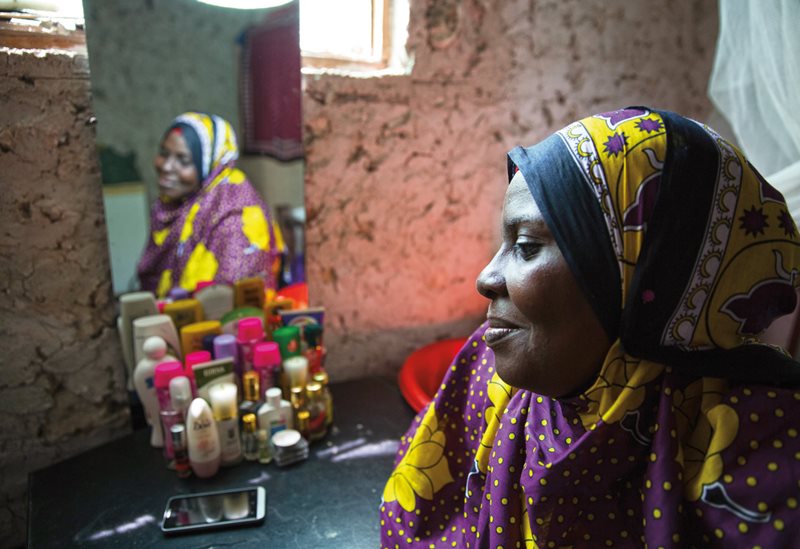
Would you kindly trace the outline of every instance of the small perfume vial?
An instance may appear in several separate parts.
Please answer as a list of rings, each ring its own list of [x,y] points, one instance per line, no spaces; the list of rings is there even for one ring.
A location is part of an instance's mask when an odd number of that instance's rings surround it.
[[[242,443],[242,449],[245,460],[250,461],[256,461],[259,457],[259,453],[258,442],[256,433],[257,423],[257,419],[256,415],[252,413],[248,413],[242,417],[243,424]]]
[[[185,424],[175,424],[170,427],[170,433],[173,445],[175,470],[179,478],[186,478],[191,476],[191,470],[186,442]]]
[[[272,460],[272,449],[267,431],[266,429],[261,429],[257,431],[258,453],[258,461],[263,464],[269,464]]]

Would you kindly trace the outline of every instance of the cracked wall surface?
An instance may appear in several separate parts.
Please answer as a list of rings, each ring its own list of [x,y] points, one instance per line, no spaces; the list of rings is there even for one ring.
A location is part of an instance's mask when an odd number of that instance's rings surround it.
[[[305,75],[303,99],[306,147],[307,269],[311,302],[326,307],[328,367],[334,380],[378,374],[394,375],[410,351],[437,339],[468,334],[482,321],[487,303],[475,290],[474,280],[494,252],[498,241],[500,208],[506,183],[505,153],[516,145],[530,146],[576,118],[629,105],[646,105],[675,111],[703,120],[712,110],[705,91],[712,64],[717,31],[716,4],[698,0],[628,2],[620,0],[411,0],[408,49],[416,62],[410,75],[363,78],[330,75]]]
[[[96,158],[90,94],[87,56],[68,52],[0,49],[0,184],[0,354],[0,539],[5,547],[25,543],[27,474],[124,434],[129,430],[129,407],[124,387],[122,359],[115,326],[99,169]]]

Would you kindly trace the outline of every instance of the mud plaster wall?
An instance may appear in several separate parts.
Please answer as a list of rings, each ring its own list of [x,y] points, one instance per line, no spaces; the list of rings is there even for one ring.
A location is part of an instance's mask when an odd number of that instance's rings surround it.
[[[307,162],[306,183],[308,279],[312,302],[326,307],[328,366],[333,380],[377,374],[394,375],[408,352],[435,339],[469,334],[482,320],[488,303],[475,292],[474,279],[497,248],[501,205],[506,183],[505,152],[517,145],[531,145],[575,119],[597,112],[641,104],[677,111],[702,120],[712,111],[705,92],[712,63],[717,32],[716,3],[700,0],[630,2],[623,0],[411,0],[408,48],[415,61],[411,75],[360,79],[341,76],[305,76],[304,109]]]
[[[114,305],[111,298],[108,252],[93,128],[86,123],[91,116],[88,65],[86,55],[0,49],[0,179],[0,389],[0,545],[12,546],[24,543],[25,535],[27,473],[124,434],[129,428],[127,395],[124,390],[122,359],[114,324]]]

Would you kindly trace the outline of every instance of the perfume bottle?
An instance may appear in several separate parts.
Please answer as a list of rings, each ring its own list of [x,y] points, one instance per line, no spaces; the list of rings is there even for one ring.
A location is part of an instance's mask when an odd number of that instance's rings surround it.
[[[191,476],[191,469],[188,454],[185,425],[181,423],[170,426],[170,433],[172,440],[176,473],[179,478],[186,478]]]
[[[257,416],[253,413],[249,413],[243,416],[242,450],[245,461],[256,461],[259,457],[259,452],[257,434]]]

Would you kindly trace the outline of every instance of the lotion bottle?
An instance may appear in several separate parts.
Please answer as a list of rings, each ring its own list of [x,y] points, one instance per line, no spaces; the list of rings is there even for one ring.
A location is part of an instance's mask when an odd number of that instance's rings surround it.
[[[154,383],[154,371],[157,365],[163,362],[177,360],[171,355],[166,354],[167,346],[163,338],[157,336],[153,336],[145,340],[143,347],[145,357],[138,362],[133,374],[134,386],[144,409],[147,422],[152,428],[150,442],[151,446],[161,448],[164,444],[163,434],[160,424],[159,412],[160,412],[159,402]]]
[[[281,389],[277,387],[269,388],[265,393],[266,401],[259,409],[258,414],[258,423],[259,429],[266,430],[267,437],[270,441],[274,434],[284,429],[289,429],[293,428],[293,410],[292,406],[288,401],[281,399],[282,394]]]
[[[195,398],[189,406],[186,421],[188,454],[191,467],[196,476],[203,478],[207,478],[216,474],[219,468],[221,457],[221,448],[218,430],[211,409],[206,401],[202,398]]]
[[[238,416],[237,393],[237,386],[232,383],[218,383],[210,386],[209,393],[214,417],[217,423],[221,448],[221,466],[227,466],[233,465],[242,461],[242,452]]]

